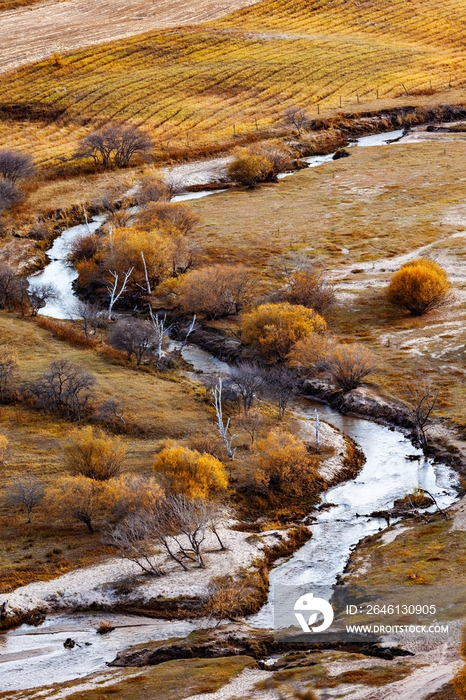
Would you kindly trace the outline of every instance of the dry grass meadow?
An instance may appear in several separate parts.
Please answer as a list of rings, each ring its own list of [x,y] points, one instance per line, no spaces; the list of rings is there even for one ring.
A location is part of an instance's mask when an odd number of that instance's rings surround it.
[[[136,428],[123,438],[129,450],[125,470],[150,474],[154,451],[164,438],[186,440],[191,435],[208,432],[212,421],[211,411],[195,388],[176,378],[164,378],[132,369],[123,364],[116,364],[97,350],[78,349],[55,339],[49,332],[38,327],[35,323],[1,314],[0,319],[1,344],[17,348],[20,376],[23,381],[29,380],[46,370],[51,361],[65,357],[89,371],[97,378],[97,401],[114,397],[123,404],[125,420]],[[3,507],[0,516],[1,539],[0,558],[2,565],[0,588],[5,591],[33,580],[49,578],[86,563],[104,553],[99,534],[90,537],[80,525],[54,523],[42,506],[33,519],[33,526],[26,524],[24,513]],[[16,472],[33,473],[49,486],[59,476],[66,474],[62,447],[74,425],[22,405],[1,406],[0,414],[1,432],[9,438],[9,450],[5,463],[1,465],[1,499],[6,495],[9,479]]]
[[[285,107],[296,104],[307,106],[312,114],[333,114],[341,108],[357,110],[420,102],[451,102],[464,100],[463,84],[466,55],[464,48],[464,0],[449,0],[446,7],[430,0],[418,0],[415,12],[403,2],[339,2],[327,0],[316,7],[306,2],[268,0],[203,24],[156,31],[70,52],[64,47],[37,62],[7,73],[0,82],[0,104],[4,118],[0,125],[0,145],[16,146],[32,153],[40,165],[56,165],[72,156],[78,140],[97,125],[112,120],[135,123],[152,133],[163,157],[175,149],[210,148],[232,143],[235,137],[253,137],[275,125]],[[34,56],[34,27],[28,45],[29,56]],[[74,0],[58,7],[74,7]],[[31,17],[45,5],[29,11]],[[107,37],[111,37],[111,27],[105,26]],[[21,29],[23,37],[30,30],[27,26]]]
[[[408,375],[421,369],[441,385],[440,413],[466,428],[464,327],[466,276],[464,209],[464,160],[466,156],[466,141],[448,135],[439,140],[420,140],[373,148],[357,148],[351,151],[351,157],[300,172],[280,182],[254,191],[232,191],[193,202],[192,207],[201,216],[202,224],[198,234],[211,260],[239,261],[251,266],[271,285],[277,284],[288,261],[305,256],[322,261],[337,286],[339,301],[328,319],[330,329],[344,339],[363,343],[375,351],[379,367],[370,382],[389,396],[401,395]],[[385,301],[384,292],[392,273],[408,258],[427,254],[448,270],[453,286],[454,297],[448,306],[417,319],[391,308]]]

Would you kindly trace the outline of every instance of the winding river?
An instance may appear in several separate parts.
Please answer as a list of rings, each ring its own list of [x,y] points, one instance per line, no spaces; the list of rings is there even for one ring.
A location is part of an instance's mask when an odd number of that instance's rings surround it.
[[[301,418],[313,420],[316,406],[321,418],[336,426],[359,444],[366,456],[366,463],[357,477],[333,488],[324,494],[323,501],[333,505],[317,513],[312,526],[313,536],[302,548],[271,571],[271,597],[259,613],[247,621],[255,626],[273,626],[273,584],[294,584],[333,585],[338,574],[343,571],[351,551],[362,538],[384,528],[387,523],[368,516],[372,511],[390,508],[396,499],[402,497],[417,487],[425,488],[434,494],[441,507],[447,507],[455,501],[457,477],[449,467],[424,459],[421,453],[400,433],[364,419],[342,415],[328,407],[303,398],[296,400],[293,409]],[[0,690],[13,690],[63,682],[105,669],[105,663],[113,659],[118,651],[130,645],[173,636],[184,636],[197,626],[208,626],[208,621],[176,622],[105,615],[118,629],[106,636],[95,635],[96,616],[63,613],[50,616],[41,627],[33,628],[26,625],[0,636]],[[62,293],[61,305],[47,305],[41,313],[60,318],[67,316],[62,306],[72,306],[74,295],[71,285],[76,275],[66,262],[66,253],[73,237],[90,233],[86,226],[77,226],[64,232],[49,252],[51,261],[41,274],[31,278],[31,285],[40,280],[58,282]],[[228,374],[230,367],[197,347],[187,345],[182,354],[196,372],[208,374]],[[359,146],[380,145],[403,134],[399,131],[358,139]],[[331,159],[332,155],[309,159],[309,166],[321,165]],[[67,637],[73,637],[78,644],[71,650],[64,649],[63,643]],[[91,231],[100,227],[102,219],[96,219],[89,224]],[[195,193],[199,196],[211,193]]]

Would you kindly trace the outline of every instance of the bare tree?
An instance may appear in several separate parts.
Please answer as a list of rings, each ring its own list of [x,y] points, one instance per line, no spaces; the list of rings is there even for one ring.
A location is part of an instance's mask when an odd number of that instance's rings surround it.
[[[31,310],[31,315],[36,316],[40,309],[44,308],[49,301],[58,301],[60,298],[60,293],[54,285],[50,283],[40,283],[38,284],[32,284],[29,289],[29,299]]]
[[[93,388],[95,384],[95,378],[81,367],[63,359],[52,363],[49,370],[36,380],[28,383],[26,387],[26,392],[33,400],[38,408],[48,412],[56,412],[72,419],[82,420],[93,396]]]
[[[311,120],[306,110],[297,106],[293,106],[286,109],[283,114],[282,120],[285,125],[295,128],[300,138],[305,130],[310,126]]]
[[[257,434],[266,423],[266,418],[259,410],[251,410],[247,413],[237,417],[236,422],[237,429],[243,430],[251,437],[251,445],[254,445]]]
[[[11,397],[12,393],[12,388],[11,384],[18,371],[18,365],[15,357],[9,349],[5,348],[0,348],[0,403],[3,403]]]
[[[123,272],[123,279],[120,281],[119,273],[110,270],[109,273],[113,280],[111,283],[106,284],[106,286],[109,296],[108,319],[111,319],[112,311],[115,304],[125,292],[129,279],[130,278],[134,268],[132,267],[125,272]]]
[[[31,177],[34,173],[35,169],[32,157],[30,155],[17,151],[6,149],[0,151],[0,176],[13,182]]]
[[[173,523],[174,534],[178,532],[185,536],[190,546],[185,546],[180,540],[177,534],[173,535],[182,553],[190,559],[191,551],[195,556],[200,568],[205,568],[205,563],[202,554],[202,546],[206,536],[209,522],[210,512],[208,505],[204,499],[188,499],[183,495],[172,495],[168,500],[168,506]]]
[[[254,401],[264,386],[264,380],[261,368],[255,363],[242,361],[237,366],[232,368],[228,384],[237,395],[244,414],[246,415],[252,407]]]
[[[164,338],[168,336],[169,332],[173,325],[173,324],[167,327],[166,324],[166,313],[162,319],[157,315],[159,314],[154,314],[151,306],[149,304],[149,312],[151,320],[153,325],[154,333],[154,339],[155,353],[158,361],[160,361],[162,357],[163,345]]]
[[[112,530],[107,533],[106,540],[109,544],[116,548],[120,556],[134,563],[141,568],[144,573],[150,575],[158,577],[162,576],[164,572],[160,565],[154,557],[159,551],[154,540],[153,533],[150,520],[142,514],[134,514],[127,517]]]
[[[17,309],[23,310],[28,301],[28,292],[29,284],[26,278],[18,274],[16,270],[9,266],[4,264],[0,264],[0,308],[6,309],[10,311]]]
[[[140,365],[144,358],[149,355],[152,355],[157,346],[159,338],[156,329],[153,324],[149,321],[133,318],[125,318],[119,320],[113,328],[109,336],[109,344],[116,349],[125,351],[129,360],[136,359],[137,365]]]
[[[409,413],[415,427],[418,444],[423,451],[424,455],[427,455],[429,450],[426,430],[438,401],[440,390],[428,380],[423,380],[421,376],[417,376],[408,382],[405,392],[407,397],[403,402]]]
[[[14,475],[9,486],[7,500],[10,505],[24,507],[27,515],[27,523],[31,523],[31,514],[34,508],[42,502],[45,495],[45,491],[42,483],[32,474],[18,474]]]
[[[68,311],[68,315],[71,320],[74,320],[79,324],[87,339],[96,333],[97,329],[106,325],[106,320],[104,320],[104,313],[98,304],[90,303],[83,300],[77,300],[73,306]]]
[[[114,398],[109,398],[97,407],[95,415],[95,420],[103,423],[115,429],[119,425],[125,425],[125,421],[123,415],[123,405]]]
[[[139,155],[146,160],[153,145],[152,140],[146,133],[136,126],[111,123],[89,134],[81,140],[77,154],[81,157],[92,157],[97,165],[100,161],[105,168],[115,167],[120,168],[128,167],[134,156]]]
[[[266,394],[277,404],[279,415],[279,419],[282,420],[289,404],[293,398],[299,392],[299,380],[295,372],[290,368],[279,365],[269,368],[265,374],[266,388]]]
[[[14,182],[6,179],[0,179],[0,212],[8,209],[19,203],[23,200],[23,195],[17,187]]]
[[[217,385],[213,388],[214,406],[217,420],[216,423],[222,439],[227,450],[228,455],[233,461],[237,447],[232,447],[232,443],[236,436],[234,434],[228,437],[228,433],[230,425],[230,417],[224,424],[222,398],[223,388],[223,382],[221,377],[218,377]]]
[[[183,350],[185,347],[188,341],[189,337],[196,327],[196,314],[194,314],[193,318],[189,326],[186,331],[185,336],[178,350],[178,354],[181,355]]]

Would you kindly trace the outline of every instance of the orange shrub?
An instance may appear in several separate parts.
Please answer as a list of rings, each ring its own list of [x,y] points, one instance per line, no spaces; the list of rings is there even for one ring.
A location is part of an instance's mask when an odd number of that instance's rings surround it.
[[[390,282],[387,292],[387,298],[392,304],[408,311],[413,316],[420,316],[443,305],[447,299],[448,292],[450,287],[446,272],[441,267],[431,260],[420,258],[404,264],[399,271],[395,273]]]
[[[272,492],[283,493],[295,496],[308,496],[314,494],[326,484],[317,471],[318,464],[317,459],[308,453],[305,443],[295,436],[274,428],[267,437],[257,443],[258,453],[256,460],[257,467],[256,480],[259,484],[265,485]]]
[[[298,305],[286,303],[270,303],[261,305],[245,316],[242,326],[242,337],[245,342],[254,346],[265,359],[270,362],[283,362],[295,343],[314,332],[326,330],[326,321],[311,309]]]
[[[162,475],[163,481],[169,491],[175,494],[182,494],[190,498],[206,498],[219,491],[226,489],[228,485],[228,478],[223,463],[215,457],[206,453],[202,454],[195,450],[180,446],[169,441],[167,445],[155,458],[153,467],[156,472]]]

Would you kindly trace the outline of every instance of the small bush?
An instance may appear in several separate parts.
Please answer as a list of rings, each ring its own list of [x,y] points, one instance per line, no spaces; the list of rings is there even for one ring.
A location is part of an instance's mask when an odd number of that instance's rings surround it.
[[[197,452],[173,443],[169,442],[165,448],[156,455],[153,466],[154,471],[162,476],[163,483],[171,493],[183,495],[190,498],[206,498],[218,491],[226,489],[228,485],[228,479],[225,468],[222,462],[210,454]]]
[[[117,438],[108,436],[101,430],[87,426],[75,432],[64,448],[65,461],[68,468],[73,475],[80,475],[100,481],[105,481],[118,475],[122,468],[127,450],[121,441]]]
[[[441,307],[446,303],[450,286],[446,272],[441,267],[431,260],[421,258],[407,263],[392,277],[387,292],[388,301],[399,308],[407,310],[413,316],[421,316],[434,309]]]
[[[249,269],[241,265],[214,265],[187,273],[173,290],[176,296],[175,305],[187,314],[195,313],[203,316],[208,319],[217,319],[229,315],[236,315],[250,298],[255,286],[255,282]]]
[[[247,151],[241,151],[229,165],[227,169],[227,174],[230,180],[237,182],[247,187],[255,187],[260,183],[270,181],[273,173],[273,162],[266,156],[258,153],[254,154]]]

